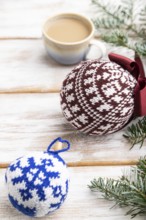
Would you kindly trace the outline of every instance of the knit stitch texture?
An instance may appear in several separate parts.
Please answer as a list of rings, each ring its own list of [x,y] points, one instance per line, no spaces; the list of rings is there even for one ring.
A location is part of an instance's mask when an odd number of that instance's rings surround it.
[[[59,208],[64,201],[67,195],[69,179],[68,178],[68,172],[65,163],[60,156],[55,152],[52,151],[48,152],[38,152],[19,158],[11,164],[8,168],[6,172],[6,183],[8,188],[8,192],[10,201],[14,207],[24,214],[35,217],[40,217],[48,214]]]
[[[70,74],[66,78],[63,83],[60,95],[61,97],[61,105],[65,118],[77,129],[85,133],[92,135],[99,135],[107,133],[111,133],[116,131],[120,129],[128,122],[132,115],[134,110],[134,89],[137,83],[136,79],[126,70],[119,65],[113,62],[105,61],[92,60],[88,61],[82,62],[72,70]]]

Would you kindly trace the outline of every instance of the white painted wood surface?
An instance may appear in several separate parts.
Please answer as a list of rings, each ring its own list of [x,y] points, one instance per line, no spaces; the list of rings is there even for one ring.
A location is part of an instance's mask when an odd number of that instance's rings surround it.
[[[146,142],[141,150],[139,150],[139,146],[135,146],[130,152],[130,146],[131,146],[123,136],[123,130],[110,135],[99,136],[95,137],[82,134],[72,128],[63,116],[60,105],[60,98],[59,94],[43,93],[36,93],[32,94],[1,94],[0,98],[1,105],[0,112],[0,163],[3,164],[8,163],[24,154],[37,150],[38,151],[45,151],[52,139],[60,136],[65,139],[69,139],[72,147],[70,152],[63,153],[64,157],[69,164],[83,165],[87,163],[91,165],[98,164],[131,164],[136,163],[137,159],[145,153]]]
[[[142,149],[137,146],[129,152],[130,144],[122,136],[123,130],[111,135],[96,137],[88,136],[75,131],[67,122],[62,114],[59,101],[59,92],[62,82],[73,66],[65,66],[58,64],[46,55],[41,37],[41,26],[48,16],[65,11],[78,12],[92,17],[92,7],[89,0],[76,0],[72,1],[68,0],[39,0],[21,1],[13,0],[9,1],[1,0],[0,3],[0,193],[0,219],[5,220],[19,220],[32,219],[18,213],[10,204],[7,198],[7,194],[4,181],[5,167],[12,161],[18,157],[34,151],[45,151],[50,142],[56,137],[61,136],[71,142],[71,151],[61,154],[68,164],[71,175],[71,183],[69,194],[65,203],[61,209],[49,217],[41,218],[42,220],[49,219],[54,219],[58,220],[65,219],[78,220],[82,219],[89,220],[97,219],[102,220],[130,220],[130,216],[124,216],[125,209],[116,208],[110,209],[112,204],[103,199],[99,198],[87,188],[87,184],[95,177],[103,176],[116,178],[120,176],[123,169],[125,169],[125,165],[136,164],[139,157],[146,155],[146,141]],[[134,53],[123,48],[117,48],[106,45],[108,51],[119,52],[132,58]],[[136,220],[144,220],[146,217],[136,217]],[[143,61],[146,67],[146,60]]]
[[[74,66],[66,66],[60,65],[47,56],[42,40],[1,40],[0,43],[1,52],[0,55],[0,73],[1,77],[0,84],[0,92],[40,92],[59,91],[63,80],[65,77],[71,70]]]
[[[70,186],[68,196],[66,200],[62,206],[61,209],[55,212],[49,217],[39,218],[42,220],[50,219],[61,220],[79,220],[83,219],[88,220],[96,220],[94,219],[103,220],[131,220],[130,216],[125,216],[126,208],[121,208],[117,207],[112,209],[110,208],[115,204],[112,202],[108,202],[104,199],[98,194],[91,192],[87,186],[94,177],[98,178],[99,176],[106,177],[117,178],[123,173],[124,169],[128,169],[128,167],[122,168],[124,167],[104,167],[85,167],[69,168],[70,174]],[[0,179],[1,193],[2,191],[0,202],[0,219],[5,220],[9,219],[14,220],[23,220],[32,219],[34,218],[29,218],[21,214],[14,209],[9,202],[7,196],[7,190],[4,181],[5,168],[0,171]],[[136,220],[144,220],[146,217],[137,217]]]
[[[0,3],[0,38],[2,39],[6,39],[13,38],[11,39],[24,38],[40,38],[42,34],[41,33],[41,28],[44,22],[48,17],[61,12],[75,12],[85,14],[89,16],[91,15],[90,0],[79,0],[81,1],[76,0],[72,1],[68,0],[37,0],[25,1],[21,0],[19,1],[13,0],[9,1],[1,0]]]
[[[67,74],[71,71],[74,66],[64,66],[57,63],[49,57],[47,56],[42,40],[0,40],[0,47],[1,51],[0,56],[0,93],[16,93],[27,92],[25,93],[32,92],[59,92],[60,88],[61,88],[62,82]],[[127,55],[131,58],[133,58],[134,54],[132,50],[128,50],[128,54],[124,48],[113,47],[107,44],[105,44],[108,52],[113,52],[118,53],[119,49],[120,49],[122,55]]]

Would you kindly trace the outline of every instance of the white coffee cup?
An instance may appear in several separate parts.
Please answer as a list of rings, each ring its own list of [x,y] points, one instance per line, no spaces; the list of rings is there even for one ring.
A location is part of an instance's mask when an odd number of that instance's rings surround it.
[[[87,56],[91,42],[92,37],[93,39],[94,33],[94,26],[91,20],[89,19],[85,16],[75,13],[61,13],[63,14],[58,14],[53,16],[53,17],[48,18],[44,25],[42,30],[44,43],[48,54],[50,56],[59,63],[67,65],[75,64],[83,60]],[[103,54],[101,48],[96,45],[98,50],[100,51],[101,57]]]

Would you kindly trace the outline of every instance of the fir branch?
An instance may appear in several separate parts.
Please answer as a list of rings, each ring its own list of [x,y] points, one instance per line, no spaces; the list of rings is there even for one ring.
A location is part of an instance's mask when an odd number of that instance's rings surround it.
[[[117,30],[114,31],[109,34],[106,34],[102,36],[102,39],[107,42],[110,43],[117,44],[115,45],[127,46],[128,48],[128,40],[127,36],[124,32]]]
[[[127,128],[127,132],[123,135],[132,145],[131,149],[133,148],[135,144],[140,144],[140,148],[142,147],[143,143],[146,138],[146,116],[145,116],[135,124],[133,124]]]
[[[132,42],[131,38],[128,38],[128,35],[123,31],[121,31],[117,29],[118,30],[115,30],[110,33],[106,32],[105,34],[101,36],[103,40],[109,43],[116,44],[114,45],[120,46],[118,45],[126,47],[133,50],[138,54],[140,54],[144,56],[146,56],[146,41],[144,42]]]
[[[125,185],[121,185],[120,181],[108,178],[110,179],[105,179],[100,177],[96,180],[95,178],[92,182],[91,180],[91,185],[89,185],[89,187],[91,190],[91,191],[95,192],[99,191],[103,193],[103,197],[108,200],[113,201],[116,199],[116,204],[120,205],[118,206],[128,205],[125,200],[125,195],[123,194],[122,193],[125,187]],[[122,186],[121,187],[121,188],[118,187]],[[127,189],[126,190],[127,192]]]
[[[97,11],[97,13],[101,15],[97,17],[93,19],[93,20],[95,27],[98,31],[101,29],[101,32],[107,30],[103,36],[102,34],[102,39],[107,42],[110,43],[115,44],[119,46],[124,46],[128,48],[133,49],[137,54],[141,55],[146,56],[146,6],[144,7],[140,7],[139,13],[135,12],[135,7],[136,1],[132,0],[122,0],[123,4],[119,5],[117,4],[113,6],[112,3],[111,4],[109,0],[103,1],[105,0],[91,0],[93,4],[96,7]],[[139,18],[139,25],[136,25],[135,20],[136,22],[136,18]],[[131,36],[133,36],[136,41],[132,40]],[[112,33],[111,31],[112,28]]]
[[[133,47],[133,49],[131,46],[132,49],[136,51],[137,53],[142,55],[145,56],[146,56],[146,40],[145,42],[141,43],[143,42],[139,43],[135,43]]]
[[[102,18],[98,18],[98,20],[93,20],[94,24],[97,30],[99,28],[108,29],[112,28],[115,29],[120,28],[121,24],[121,22],[113,18],[110,18],[110,20],[108,20],[108,17],[100,17]]]
[[[115,201],[115,205],[119,205],[120,207],[129,206],[129,210],[126,214],[131,216],[133,218],[138,215],[146,215],[146,157],[142,158],[140,158],[140,159],[137,166],[136,167],[132,167],[128,175],[123,175],[123,176],[117,180],[116,180],[109,178],[105,179],[101,177],[90,182],[89,188],[94,192],[101,192],[104,198],[113,201]]]
[[[104,15],[108,15],[108,20],[109,18],[109,17],[113,19],[121,24],[125,23],[125,18],[129,18],[129,14],[130,14],[133,7],[133,1],[129,0],[125,1],[131,4],[126,5],[128,6],[126,7],[119,5],[117,7],[113,7],[113,5],[109,5],[109,1],[105,1],[107,2],[107,4],[103,4],[103,0],[100,4],[100,0],[92,0],[92,3],[100,9],[104,14]]]

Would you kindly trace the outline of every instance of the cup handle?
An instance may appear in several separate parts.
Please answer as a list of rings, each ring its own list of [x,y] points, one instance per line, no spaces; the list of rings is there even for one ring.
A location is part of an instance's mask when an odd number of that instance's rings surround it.
[[[104,44],[100,41],[96,40],[93,39],[90,43],[89,46],[88,50],[85,55],[84,60],[100,59],[106,55],[106,48]]]

